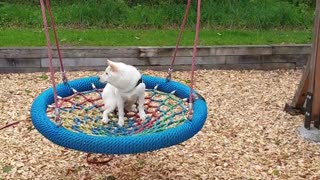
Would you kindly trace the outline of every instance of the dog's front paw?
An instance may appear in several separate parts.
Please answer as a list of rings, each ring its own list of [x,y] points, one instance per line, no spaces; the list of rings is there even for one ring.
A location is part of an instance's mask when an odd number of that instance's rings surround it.
[[[118,124],[121,128],[124,124],[124,120],[120,120],[119,118]]]
[[[106,124],[107,124],[109,120],[108,117],[103,117],[102,122]]]
[[[144,121],[146,117],[146,115],[144,111],[139,111],[139,115],[140,119]]]

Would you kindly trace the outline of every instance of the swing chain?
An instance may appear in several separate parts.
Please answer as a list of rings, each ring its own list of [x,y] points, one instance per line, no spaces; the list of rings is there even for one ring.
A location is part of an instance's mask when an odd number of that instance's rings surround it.
[[[170,67],[168,70],[168,74],[167,79],[166,77],[167,82],[171,80],[172,76],[173,69]]]
[[[187,119],[191,121],[192,120],[194,111],[193,110],[193,103],[189,103],[189,107],[187,108],[189,108],[188,112],[188,116]]]
[[[206,100],[199,94],[195,92],[193,93],[192,94],[192,100],[193,101],[189,102],[188,113],[188,120],[191,120],[193,117],[193,111],[194,113],[193,106],[194,102],[200,99],[204,101]]]
[[[188,110],[188,120],[192,121],[190,120],[192,120],[194,111],[193,108],[194,101],[198,100],[199,98],[199,96],[197,94],[193,93],[192,94],[192,101],[190,101],[188,105],[189,105]]]
[[[60,127],[62,124],[60,114],[60,108],[59,107],[55,107],[55,121],[57,126]]]
[[[61,78],[64,84],[66,84],[68,81],[68,79],[66,75],[66,72],[61,70]]]

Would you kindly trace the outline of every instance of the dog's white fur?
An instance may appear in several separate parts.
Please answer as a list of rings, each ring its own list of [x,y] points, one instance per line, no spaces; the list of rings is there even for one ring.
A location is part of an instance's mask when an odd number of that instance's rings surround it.
[[[144,103],[145,99],[144,95],[145,91],[145,84],[141,83],[136,86],[138,81],[141,77],[141,73],[134,67],[120,62],[114,62],[107,59],[108,66],[103,74],[99,75],[99,81],[103,83],[107,83],[102,93],[102,98],[104,105],[103,120],[104,124],[108,122],[108,114],[118,108],[118,122],[119,126],[124,126],[124,109],[128,111],[135,111],[135,108],[133,106],[137,101],[138,105],[138,108],[140,119],[145,120]]]

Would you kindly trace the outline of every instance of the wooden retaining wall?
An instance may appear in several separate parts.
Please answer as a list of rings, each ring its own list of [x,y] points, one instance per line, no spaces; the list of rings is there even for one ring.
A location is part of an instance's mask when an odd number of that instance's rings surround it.
[[[199,47],[197,55],[197,69],[271,69],[294,68],[300,67],[306,64],[311,52],[311,46],[308,44],[300,45],[269,45],[253,46],[221,46]],[[174,47],[61,47],[62,53],[65,66],[67,71],[80,70],[104,70],[106,65],[106,59],[108,58],[115,61],[119,61],[137,66],[140,69],[166,70],[171,62],[171,58]],[[0,73],[23,72],[27,72],[48,71],[49,64],[46,47],[41,47],[37,48],[0,48]],[[176,70],[190,70],[191,66],[192,51],[192,47],[180,47],[174,68]],[[57,54],[54,50],[54,65],[58,66]]]

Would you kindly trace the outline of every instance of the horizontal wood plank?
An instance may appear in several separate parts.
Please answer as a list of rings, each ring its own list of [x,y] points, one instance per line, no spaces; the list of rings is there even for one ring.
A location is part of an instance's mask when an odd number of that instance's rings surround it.
[[[311,54],[311,45],[286,45],[284,46],[280,45],[276,45],[272,46],[272,54],[302,54],[306,55]]]
[[[243,67],[262,68],[260,67],[272,68],[277,66],[281,67],[296,68],[305,65],[307,61],[310,57],[311,49],[310,45],[257,45],[244,46],[241,45],[237,46],[198,46],[196,63],[198,67],[216,68],[225,67]],[[101,70],[105,69],[106,65],[106,60],[109,59],[118,62],[122,62],[143,68],[162,69],[167,69],[171,63],[174,47],[61,47],[64,65],[73,70],[84,70],[88,69]],[[20,68],[25,68],[30,70],[48,68],[49,64],[46,47],[16,48],[0,48],[0,68],[5,69],[5,72],[9,72],[11,67],[14,72],[16,68],[21,72]],[[193,48],[181,46],[178,52],[174,68],[182,69],[186,66],[190,70]],[[57,58],[57,53],[54,49],[54,66],[59,67],[59,62]]]

